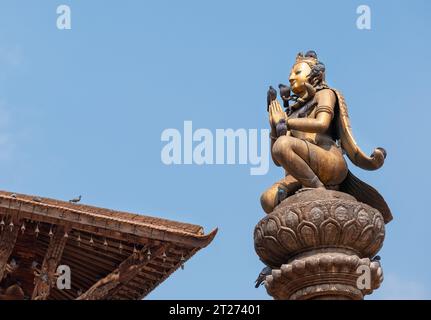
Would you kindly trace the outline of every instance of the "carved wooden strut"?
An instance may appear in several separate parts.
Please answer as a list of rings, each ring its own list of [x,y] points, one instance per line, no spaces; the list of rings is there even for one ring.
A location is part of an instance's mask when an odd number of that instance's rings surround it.
[[[76,300],[101,300],[115,295],[120,290],[123,285],[125,285],[135,277],[136,277],[141,270],[147,265],[152,262],[164,252],[167,248],[164,244],[151,249],[152,255],[148,260],[146,253],[147,248],[143,249],[138,253],[133,254],[123,262],[120,264],[118,268],[104,278],[100,280],[78,298]]]
[[[20,229],[16,227],[11,230],[9,227],[5,227],[1,233],[0,240],[0,282],[5,277],[10,269],[8,266],[8,261],[13,251],[17,238],[19,230]]]
[[[58,276],[56,271],[62,256],[65,245],[66,245],[67,239],[64,235],[67,230],[62,227],[58,227],[51,239],[40,271],[39,270],[35,272],[35,285],[34,290],[32,296],[32,300],[45,300],[48,298],[51,289],[55,284]]]

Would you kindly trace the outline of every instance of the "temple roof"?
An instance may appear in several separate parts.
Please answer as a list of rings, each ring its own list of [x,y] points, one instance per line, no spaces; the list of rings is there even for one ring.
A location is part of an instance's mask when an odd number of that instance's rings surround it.
[[[4,191],[0,191],[0,216],[3,233],[9,232],[11,235],[2,234],[2,239],[16,239],[9,257],[2,257],[6,264],[13,259],[16,269],[5,276],[0,276],[0,286],[4,288],[18,282],[27,298],[35,297],[35,271],[40,274],[41,266],[46,266],[50,254],[58,259],[57,264],[70,266],[72,276],[72,288],[60,290],[54,287],[46,298],[51,299],[85,299],[140,299],[144,297],[199,250],[207,246],[213,239],[217,230],[205,235],[201,226],[142,215],[107,209],[81,204]],[[0,245],[5,245],[7,241],[1,240]],[[2,260],[0,255],[0,270]]]

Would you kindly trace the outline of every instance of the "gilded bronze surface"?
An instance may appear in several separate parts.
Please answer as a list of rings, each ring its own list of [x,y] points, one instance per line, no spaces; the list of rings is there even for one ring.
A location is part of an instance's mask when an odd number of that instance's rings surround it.
[[[383,271],[377,254],[383,245],[385,234],[385,224],[393,218],[390,210],[382,196],[375,189],[352,174],[347,165],[344,155],[348,157],[354,165],[366,170],[378,170],[384,163],[386,152],[383,148],[376,148],[369,157],[360,149],[353,137],[346,103],[342,94],[337,90],[328,86],[325,80],[325,65],[318,60],[315,51],[309,51],[304,55],[299,53],[289,75],[290,86],[279,84],[281,102],[277,101],[277,91],[271,86],[267,94],[267,106],[271,131],[271,153],[274,164],[284,168],[285,176],[264,192],[261,197],[261,205],[267,214],[256,226],[254,232],[254,243],[256,252],[265,266],[256,280],[255,288],[264,283],[267,292],[275,299],[347,299],[360,300],[378,288],[383,280]],[[368,271],[366,278],[360,278],[361,270]]]
[[[304,55],[299,53],[289,75],[290,87],[280,84],[279,86],[283,107],[276,98],[277,94],[274,88],[270,87],[267,97],[269,120],[271,131],[271,154],[274,163],[285,170],[285,177],[277,182],[263,193],[261,197],[261,203],[265,213],[271,213],[279,203],[302,188],[316,188],[337,190],[351,194],[359,201],[363,202],[379,210],[382,214],[386,223],[393,219],[390,210],[382,196],[373,188],[353,175],[349,170],[343,155],[344,153],[357,166],[366,170],[376,170],[383,165],[387,152],[382,148],[376,148],[371,156],[367,156],[359,147],[353,137],[346,103],[343,96],[339,91],[328,86],[325,80],[325,65],[317,59],[317,54],[313,51],[309,51]]]

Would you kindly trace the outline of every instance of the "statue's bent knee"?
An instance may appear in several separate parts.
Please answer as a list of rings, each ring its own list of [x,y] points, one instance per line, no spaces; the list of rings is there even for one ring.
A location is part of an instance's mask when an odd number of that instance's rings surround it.
[[[280,136],[275,142],[272,149],[273,154],[276,159],[282,159],[285,154],[289,152],[292,148],[292,138],[289,136]]]

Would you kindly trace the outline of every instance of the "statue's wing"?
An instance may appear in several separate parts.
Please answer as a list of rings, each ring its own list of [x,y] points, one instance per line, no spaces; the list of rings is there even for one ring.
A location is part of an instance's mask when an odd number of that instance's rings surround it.
[[[379,193],[376,189],[362,181],[351,173],[350,169],[346,178],[340,186],[340,191],[347,193],[355,197],[359,201],[365,203],[378,210],[383,216],[385,224],[386,223],[390,222],[393,218],[391,211],[383,197]]]
[[[351,161],[357,166],[366,170],[375,170],[379,168],[383,165],[386,155],[386,151],[382,148],[376,148],[371,156],[367,156],[358,146],[353,136],[348,114],[348,110],[343,95],[338,90],[332,89],[337,96],[338,104],[337,102],[338,107],[335,111],[335,117],[338,137],[340,140],[341,146]]]

